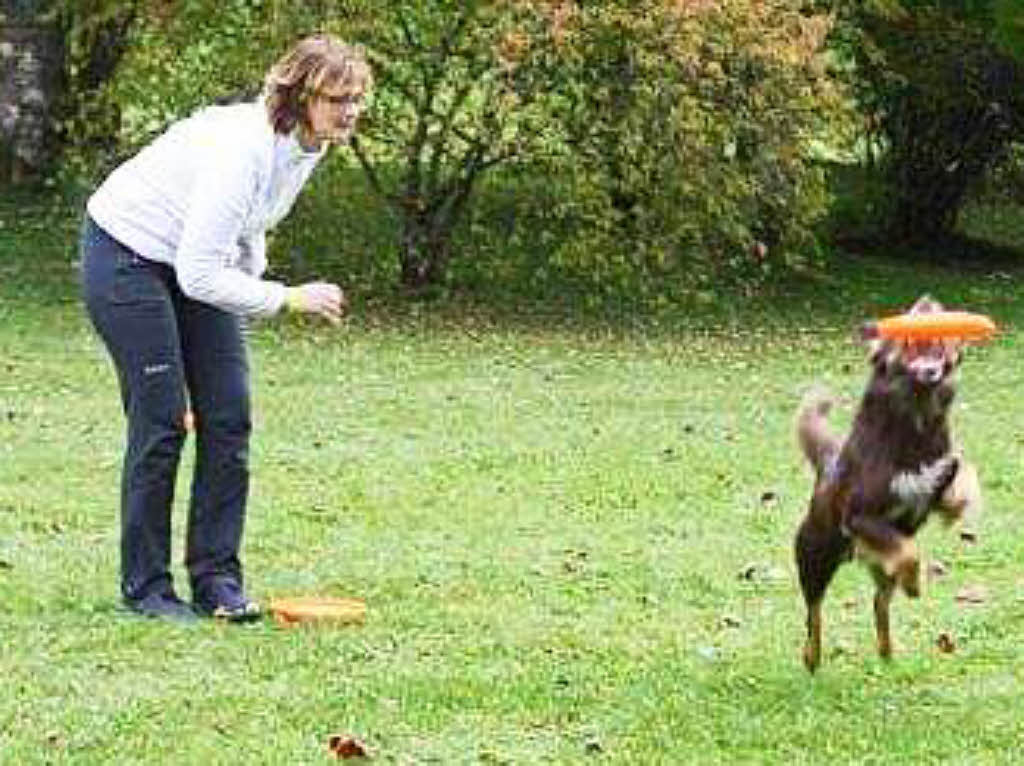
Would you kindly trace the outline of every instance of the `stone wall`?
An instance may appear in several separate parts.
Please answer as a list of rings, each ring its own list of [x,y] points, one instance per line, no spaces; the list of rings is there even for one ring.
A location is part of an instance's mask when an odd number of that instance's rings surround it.
[[[53,125],[58,100],[62,67],[62,37],[53,25],[6,21],[0,14],[0,184],[11,181],[18,182],[46,168],[54,150]]]

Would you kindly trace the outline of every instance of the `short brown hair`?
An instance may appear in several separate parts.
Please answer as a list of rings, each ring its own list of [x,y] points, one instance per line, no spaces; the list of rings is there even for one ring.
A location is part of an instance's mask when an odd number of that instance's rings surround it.
[[[276,134],[290,133],[305,117],[305,106],[309,96],[328,84],[340,83],[348,87],[369,89],[372,83],[371,70],[362,47],[346,44],[329,35],[319,34],[304,38],[294,45],[269,71],[265,79],[264,96],[269,120]]]

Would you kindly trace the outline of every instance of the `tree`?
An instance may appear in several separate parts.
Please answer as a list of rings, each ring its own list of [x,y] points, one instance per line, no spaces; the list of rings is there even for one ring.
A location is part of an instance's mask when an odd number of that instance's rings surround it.
[[[891,240],[926,242],[951,233],[970,190],[1003,159],[1024,128],[1024,59],[1014,56],[1015,32],[1024,17],[1018,4],[995,0],[845,0],[831,3],[844,17],[844,44],[854,61],[859,105],[865,115],[867,145],[877,151],[868,157],[868,170],[879,178],[882,195],[879,201],[881,232]]]
[[[373,189],[395,213],[401,230],[399,240],[400,282],[414,292],[443,281],[450,258],[453,234],[480,179],[494,168],[528,159],[552,138],[545,117],[545,101],[557,76],[555,39],[559,21],[559,8],[540,4],[470,0],[444,0],[437,2],[394,2],[368,9],[353,35],[368,45],[375,77],[373,105],[352,145]]]
[[[54,152],[53,129],[55,106],[59,96],[63,52],[60,33],[53,21],[53,0],[1,0],[0,5],[0,183],[10,180],[17,183],[38,174],[50,165]]]

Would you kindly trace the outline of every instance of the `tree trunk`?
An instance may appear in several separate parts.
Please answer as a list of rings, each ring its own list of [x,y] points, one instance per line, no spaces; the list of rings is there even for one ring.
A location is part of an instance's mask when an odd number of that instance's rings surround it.
[[[440,283],[444,278],[450,251],[450,232],[439,231],[436,222],[423,215],[409,215],[404,218],[399,257],[401,270],[400,279],[402,288],[414,293],[419,293]]]
[[[0,182],[18,183],[36,175],[48,166],[56,152],[52,127],[59,95],[63,56],[62,36],[55,25],[5,22],[0,28],[0,166]]]

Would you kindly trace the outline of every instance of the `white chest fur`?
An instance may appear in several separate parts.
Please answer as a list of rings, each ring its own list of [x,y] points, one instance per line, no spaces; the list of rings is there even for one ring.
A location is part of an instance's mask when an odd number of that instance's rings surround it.
[[[909,513],[913,513],[916,518],[925,513],[941,489],[944,482],[948,483],[950,470],[954,465],[956,458],[950,454],[929,463],[923,464],[915,471],[904,471],[895,475],[890,483],[890,491],[896,502],[889,515],[893,520],[905,517]]]

